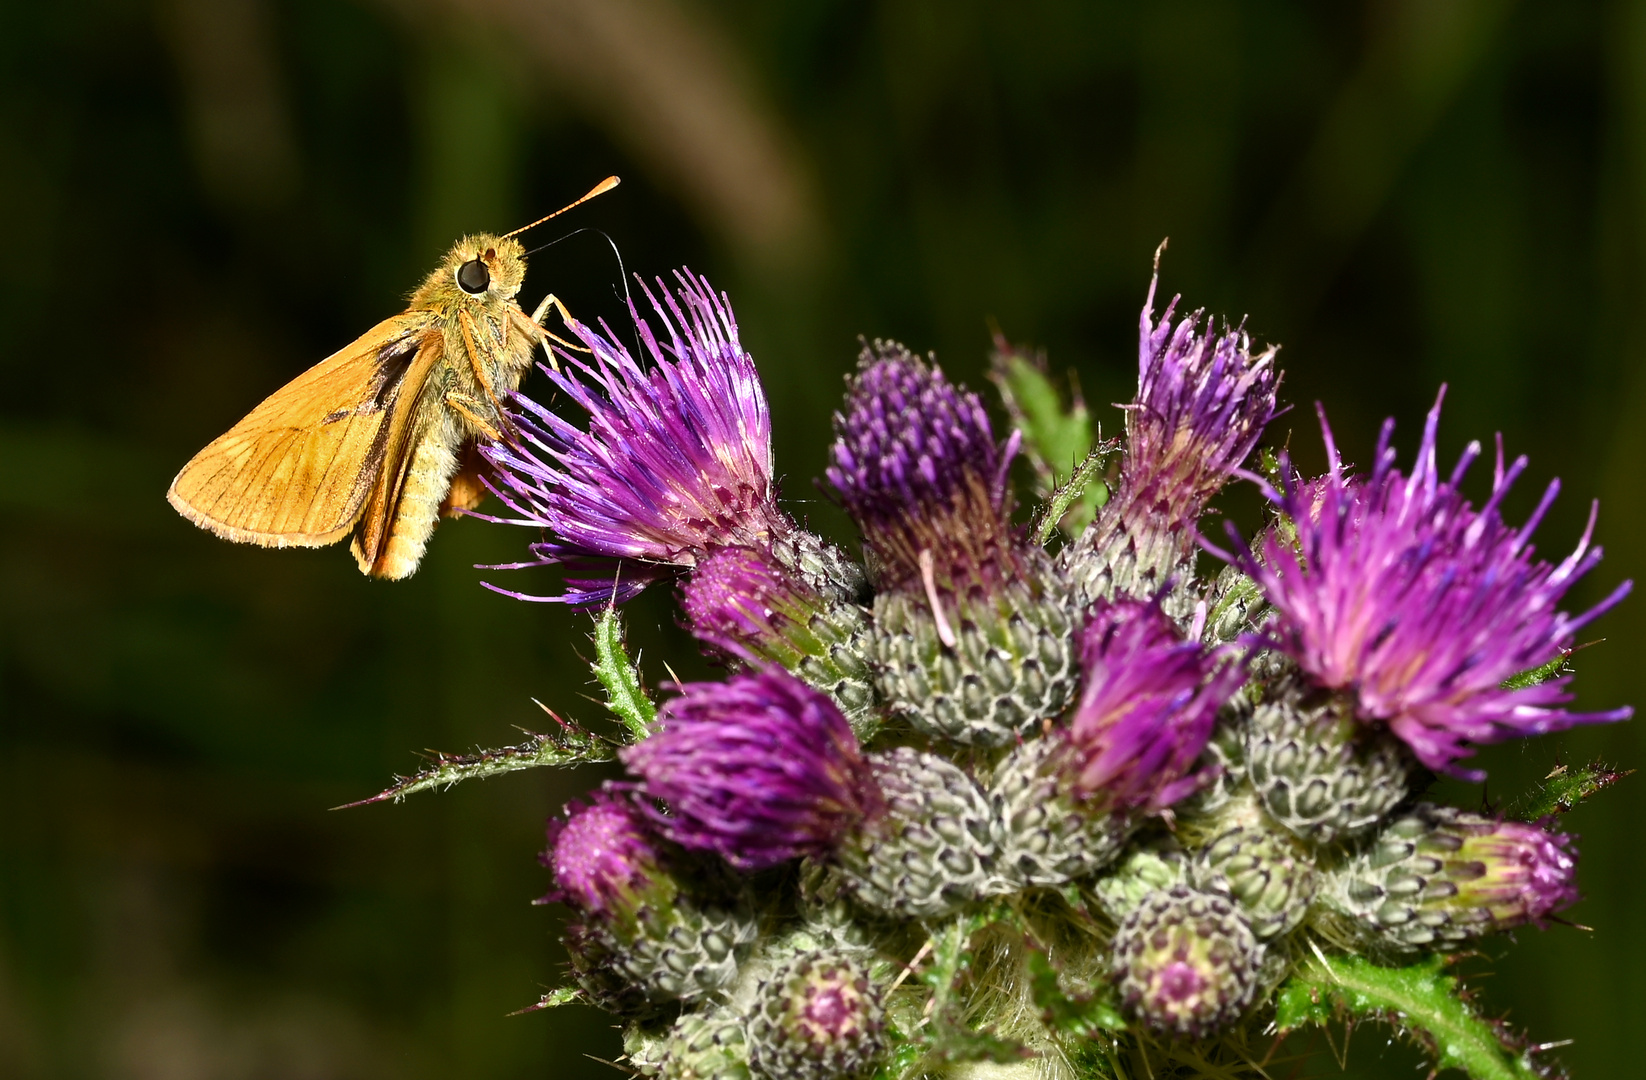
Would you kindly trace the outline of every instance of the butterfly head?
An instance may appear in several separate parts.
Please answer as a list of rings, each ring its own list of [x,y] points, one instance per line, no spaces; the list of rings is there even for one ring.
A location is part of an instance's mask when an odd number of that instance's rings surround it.
[[[425,301],[472,304],[488,308],[512,302],[522,286],[525,270],[524,251],[517,239],[489,234],[479,234],[460,239],[426,281],[412,302]]]

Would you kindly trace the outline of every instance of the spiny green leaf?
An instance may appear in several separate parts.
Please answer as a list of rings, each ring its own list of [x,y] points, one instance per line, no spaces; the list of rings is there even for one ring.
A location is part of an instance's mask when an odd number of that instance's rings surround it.
[[[1060,468],[1066,469],[1086,455],[1094,441],[1091,416],[1077,391],[1067,405],[1048,374],[1044,353],[1032,353],[1011,344],[1001,335],[995,334],[989,377],[999,390],[1004,405],[1015,426],[1023,432],[1024,450],[1041,481],[1049,486],[1053,475]]]
[[[1037,496],[1044,500],[1056,498],[1062,503],[1055,512],[1044,511],[1041,527],[1045,536],[1060,523],[1070,536],[1080,534],[1109,496],[1108,488],[1099,478],[1107,455],[1094,462],[1090,458],[1097,440],[1090,414],[1076,388],[1072,386],[1068,402],[1047,372],[1046,356],[1011,345],[998,331],[995,335],[989,378],[994,382],[1013,425],[1022,433],[1024,452],[1035,472]]]
[[[1512,676],[1501,684],[1503,690],[1516,690],[1536,686],[1555,678],[1571,673],[1568,663],[1572,650],[1563,650],[1560,655],[1541,666]]]
[[[1116,444],[1112,440],[1094,448],[1076,468],[1067,482],[1057,487],[1050,493],[1037,516],[1033,531],[1037,543],[1045,544],[1054,529],[1061,525],[1070,536],[1077,536],[1095,517],[1096,513],[1108,500],[1108,487],[1100,478],[1107,468],[1110,457],[1116,452]]]
[[[648,735],[656,714],[655,706],[645,691],[636,666],[627,654],[622,621],[613,604],[596,617],[593,636],[597,660],[590,667],[607,694],[606,707],[620,720],[632,741],[638,741]]]
[[[1520,820],[1535,822],[1550,815],[1566,813],[1603,789],[1632,774],[1634,770],[1613,770],[1597,760],[1586,765],[1573,767],[1558,764],[1536,788],[1512,803],[1507,815]]]
[[[409,777],[396,777],[395,784],[375,796],[347,804],[339,809],[387,801],[399,802],[409,795],[428,790],[445,789],[465,780],[484,779],[526,769],[549,766],[556,767],[615,760],[616,748],[612,743],[550,713],[560,726],[560,730],[546,734],[531,733],[527,742],[517,746],[479,751],[461,756],[432,751],[433,763]]]
[[[588,1003],[588,998],[581,989],[574,987],[561,987],[542,995],[537,1003],[519,1010],[510,1015],[517,1015],[554,1008],[570,1003]]]
[[[1541,1080],[1543,1074],[1530,1060],[1530,1050],[1521,1050],[1501,1024],[1484,1019],[1459,993],[1457,978],[1444,974],[1446,959],[1434,955],[1408,967],[1384,967],[1354,956],[1327,956],[1317,950],[1313,958],[1302,963],[1278,994],[1274,1026],[1283,1034],[1305,1025],[1326,1025],[1337,1017],[1381,1020],[1424,1045],[1434,1057],[1436,1069],[1459,1068],[1475,1080]]]

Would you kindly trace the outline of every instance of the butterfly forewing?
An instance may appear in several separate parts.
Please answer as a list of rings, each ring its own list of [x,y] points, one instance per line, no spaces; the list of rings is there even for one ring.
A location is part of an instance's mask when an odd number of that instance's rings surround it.
[[[188,519],[227,539],[271,546],[321,546],[343,538],[357,522],[386,456],[404,441],[406,424],[428,373],[441,351],[441,336],[428,312],[409,312],[382,323],[345,348],[306,371],[258,405],[248,416],[194,457],[174,479],[167,498]]]

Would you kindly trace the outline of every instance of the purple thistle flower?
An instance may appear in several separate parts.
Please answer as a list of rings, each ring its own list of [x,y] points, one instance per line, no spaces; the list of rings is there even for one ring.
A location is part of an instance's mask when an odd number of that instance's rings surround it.
[[[921,562],[935,560],[942,578],[972,575],[986,584],[1012,576],[1018,565],[1017,538],[1009,523],[1012,508],[1007,473],[1022,436],[1016,431],[1003,446],[995,443],[990,422],[978,396],[950,383],[939,366],[927,363],[896,343],[876,341],[861,354],[861,367],[848,392],[845,412],[835,415],[836,437],[826,475],[882,565],[881,585],[891,589],[918,587],[927,571]]]
[[[1159,278],[1157,266],[1140,319],[1138,391],[1127,409],[1127,446],[1115,492],[1085,532],[1061,555],[1066,574],[1083,604],[1112,596],[1151,597],[1162,594],[1170,614],[1184,619],[1198,598],[1190,593],[1197,523],[1211,497],[1240,469],[1277,411],[1276,395],[1280,380],[1274,346],[1254,356],[1244,327],[1218,326],[1200,310],[1173,322],[1179,298],[1175,296],[1157,323],[1152,313]]]
[[[1123,600],[1099,604],[1085,630],[1082,645],[1083,687],[1065,736],[1068,756],[1063,768],[1073,793],[1099,811],[1160,810],[1192,793],[1209,777],[1189,772],[1209,740],[1219,706],[1241,685],[1245,674],[1220,651],[1207,651],[1178,637],[1171,619],[1153,602]]]
[[[538,902],[566,902],[586,913],[609,917],[623,917],[633,911],[639,898],[665,880],[652,832],[642,813],[627,794],[607,786],[593,793],[587,803],[576,801],[566,804],[566,819],[551,819],[547,827],[547,848],[539,860],[553,871],[557,887]]]
[[[664,706],[657,733],[622,752],[623,762],[643,779],[643,792],[667,805],[669,813],[655,817],[660,830],[684,848],[717,852],[740,870],[759,870],[799,856],[827,854],[853,825],[879,808],[879,793],[847,721],[833,701],[780,668],[772,667],[722,683],[688,683]]]
[[[1386,722],[1426,767],[1478,780],[1484,774],[1459,770],[1454,762],[1472,753],[1469,746],[1563,730],[1577,724],[1626,719],[1632,708],[1577,714],[1560,707],[1571,699],[1565,676],[1515,690],[1504,685],[1512,676],[1541,667],[1569,650],[1579,629],[1620,601],[1631,589],[1627,580],[1588,612],[1575,617],[1555,608],[1568,588],[1600,560],[1601,549],[1589,547],[1597,506],[1575,550],[1557,566],[1534,559],[1530,536],[1560,489],[1553,480],[1527,523],[1516,530],[1503,522],[1499,505],[1528,462],[1523,455],[1505,470],[1500,439],[1490,498],[1476,511],[1458,489],[1481,446],[1470,444],[1446,480],[1437,473],[1435,439],[1444,386],[1427,418],[1416,466],[1409,478],[1394,467],[1393,420],[1384,423],[1370,476],[1361,481],[1345,476],[1323,409],[1317,407],[1332,469],[1310,484],[1283,481],[1283,489],[1265,491],[1296,528],[1296,548],[1270,535],[1260,555],[1218,553],[1253,577],[1279,613],[1274,639],[1318,685],[1353,693],[1361,719]]]
[[[593,353],[590,359],[559,349],[565,370],[543,369],[553,383],[590,415],[585,431],[523,395],[512,396],[510,418],[519,433],[518,441],[481,447],[500,481],[493,489],[519,517],[505,523],[542,527],[553,537],[531,546],[533,560],[513,566],[562,564],[577,574],[562,597],[520,597],[584,605],[628,599],[673,567],[690,567],[708,550],[731,543],[759,547],[794,527],[776,506],[769,412],[754,363],[742,346],[728,300],[714,293],[706,279],[679,271],[673,295],[658,281],[663,299],[641,285],[667,336],[662,340],[631,305],[635,331],[652,363],[644,368],[603,321],[604,334],[577,322],[571,327]],[[639,562],[618,576],[613,559]]]
[[[1276,395],[1280,381],[1273,346],[1254,356],[1245,328],[1224,325],[1220,333],[1211,318],[1201,330],[1202,310],[1172,322],[1180,297],[1174,297],[1157,323],[1152,318],[1158,279],[1158,261],[1140,322],[1138,395],[1127,409],[1128,446],[1122,469],[1116,512],[1153,514],[1164,529],[1187,530],[1196,522],[1212,495],[1226,483],[1250,456],[1267,424],[1277,413]]]

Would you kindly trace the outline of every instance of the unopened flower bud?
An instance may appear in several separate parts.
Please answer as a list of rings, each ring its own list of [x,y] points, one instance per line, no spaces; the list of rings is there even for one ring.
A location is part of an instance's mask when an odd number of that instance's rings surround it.
[[[748,1023],[749,1060],[755,1074],[768,1080],[848,1080],[869,1074],[886,1051],[884,1009],[879,992],[864,961],[844,952],[820,952],[802,955],[782,965],[757,988],[755,1010]]]
[[[1121,924],[1114,939],[1114,972],[1124,1006],[1143,1022],[1161,1032],[1202,1039],[1239,1018],[1252,1001],[1259,984],[1264,951],[1246,921],[1229,898],[1180,885],[1150,893]]]
[[[860,902],[875,911],[905,917],[930,917],[946,914],[965,903],[995,893],[1001,886],[994,869],[999,849],[996,823],[984,794],[970,776],[944,758],[906,748],[869,756],[886,808],[846,839],[836,856],[848,887]]]
[[[1257,706],[1250,722],[1246,745],[1246,772],[1269,815],[1298,836],[1317,844],[1354,836],[1372,827],[1409,795],[1420,770],[1403,744],[1388,733],[1358,723],[1344,700],[1334,697],[1306,703],[1290,695]]]
[[[588,804],[571,804],[567,821],[550,822],[548,847],[541,860],[555,872],[556,888],[539,902],[566,901],[580,914],[568,928],[566,941],[574,977],[597,1004],[619,1013],[638,1013],[672,1000],[691,1000],[729,986],[735,977],[738,959],[753,939],[757,928],[745,912],[699,900],[682,892],[641,812],[625,794],[606,788],[596,793]]]
[[[770,553],[743,547],[725,547],[703,558],[681,585],[682,606],[694,636],[727,653],[746,660],[774,662],[791,671],[808,684],[832,696],[862,738],[872,733],[876,697],[869,665],[870,631],[867,611],[849,599],[843,599],[813,585],[803,574],[782,564]]]
[[[748,1049],[744,1022],[736,1012],[726,1007],[719,1007],[700,1012],[686,1012],[677,1019],[657,1050],[655,1061],[637,1062],[643,1075],[661,1080],[749,1080]]]
[[[1244,814],[1233,808],[1220,815],[1221,827],[1196,854],[1193,872],[1194,883],[1208,891],[1226,891],[1235,901],[1261,941],[1284,935],[1302,922],[1318,890],[1319,877],[1312,854],[1292,833],[1277,826],[1261,809],[1248,805]]]
[[[1074,798],[1067,781],[1066,763],[1070,750],[1061,738],[1046,737],[1019,745],[996,769],[989,796],[1002,831],[998,865],[1001,875],[1022,886],[1054,886],[1091,875],[1116,858],[1138,821],[1130,814],[1087,805]]]
[[[1379,939],[1402,948],[1414,949],[1458,942],[1528,924],[1539,924],[1579,899],[1575,884],[1576,856],[1570,834],[1552,833],[1534,824],[1498,819],[1449,807],[1421,804],[1387,824],[1367,849],[1334,877],[1332,896],[1337,906]]]

